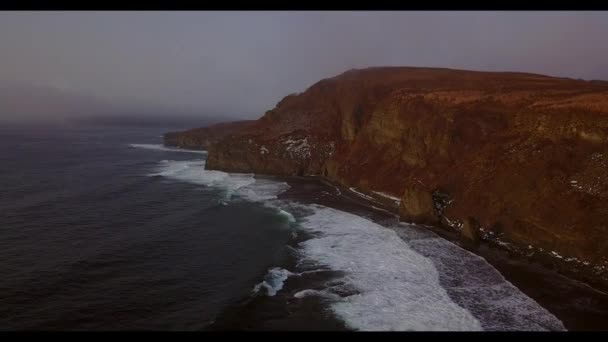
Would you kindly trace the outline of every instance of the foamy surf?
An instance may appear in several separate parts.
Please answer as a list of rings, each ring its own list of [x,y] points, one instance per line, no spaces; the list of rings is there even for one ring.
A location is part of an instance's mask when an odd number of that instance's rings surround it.
[[[482,330],[479,321],[467,310],[454,303],[439,283],[439,274],[430,260],[415,252],[394,232],[358,216],[337,210],[315,205],[313,214],[303,219],[302,228],[314,233],[321,233],[320,237],[313,238],[302,243],[301,250],[303,257],[327,266],[334,270],[345,272],[344,282],[359,292],[345,297],[331,304],[332,311],[353,329],[374,331],[389,330],[403,331],[408,330]]]
[[[160,151],[169,152],[181,152],[188,153],[207,154],[207,151],[201,150],[194,150],[178,148],[168,147],[161,144],[129,144],[130,147],[137,148]]]
[[[254,202],[261,202],[276,199],[279,194],[289,188],[288,183],[255,178],[253,174],[229,173],[221,171],[211,170],[205,170],[206,161],[203,159],[179,161],[173,160],[162,160],[157,167],[157,172],[149,174],[149,176],[160,176],[184,182],[216,188],[224,191],[225,199],[229,200],[235,197]]]
[[[306,289],[298,292],[294,294],[294,298],[303,299],[301,298],[312,297],[318,297],[325,298],[336,301],[338,301],[342,298],[339,295],[332,293],[328,291],[323,291],[310,289]]]
[[[291,223],[295,223],[296,221],[295,217],[289,212],[281,209],[279,209],[279,215],[283,216],[284,217]],[[297,234],[296,235],[297,237]]]
[[[542,330],[561,331],[566,330],[562,322],[504,278],[496,269],[482,258],[448,241],[425,229],[412,225],[405,225],[405,227],[393,227],[396,233],[410,245],[413,249],[431,260],[439,272],[441,285],[456,303],[474,313],[485,330],[501,331],[505,330],[526,331],[537,331]]]
[[[267,296],[274,296],[283,288],[285,280],[294,273],[287,270],[276,267],[271,268],[265,276],[262,282],[254,286],[253,291],[255,293],[259,293],[263,290]]]
[[[253,184],[255,180],[252,174],[229,174],[225,172],[208,170],[204,170],[205,164],[205,160],[188,160],[184,161],[162,160],[159,165],[156,173],[149,174],[149,176],[161,176],[172,179],[211,187],[221,188],[224,192],[227,200],[231,198],[235,191],[243,187]]]
[[[302,228],[319,236],[302,243],[300,248],[303,258],[327,266],[333,270],[345,272],[343,284],[358,292],[334,301],[331,305],[333,312],[354,330],[467,330],[530,330],[534,331],[553,330],[565,330],[561,321],[510,283],[495,269],[483,259],[421,228],[413,226],[390,229],[358,216],[322,206],[312,205],[314,213],[302,219]],[[332,285],[325,290],[301,292],[298,297],[318,295],[327,298],[336,298],[331,295]]]
[[[264,202],[268,203],[272,200],[277,199],[278,195],[289,189],[289,185],[285,182],[280,182],[272,180],[266,179],[255,178],[253,183],[245,187],[240,188],[235,194],[240,198],[254,202]],[[235,175],[234,173],[229,175]]]

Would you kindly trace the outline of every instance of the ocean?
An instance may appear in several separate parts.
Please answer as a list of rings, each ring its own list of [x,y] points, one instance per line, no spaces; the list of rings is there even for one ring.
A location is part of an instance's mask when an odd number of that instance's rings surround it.
[[[421,227],[401,222],[395,216],[374,210],[347,197],[337,188],[312,180],[269,177],[205,170],[206,152],[163,147],[161,135],[172,128],[2,128],[0,132],[0,211],[1,215],[0,260],[0,330],[415,330],[565,330],[563,322],[517,288],[484,259]]]

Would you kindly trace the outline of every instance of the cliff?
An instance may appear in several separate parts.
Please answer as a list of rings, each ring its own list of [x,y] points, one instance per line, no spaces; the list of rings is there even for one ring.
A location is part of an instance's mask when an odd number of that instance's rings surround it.
[[[241,129],[254,122],[250,120],[242,120],[244,121],[239,121],[215,124],[207,127],[196,128],[181,132],[169,132],[164,135],[164,145],[169,146],[197,149],[208,149],[211,143],[238,133]]]
[[[397,210],[404,221],[433,224],[459,231],[469,238],[479,237],[529,254],[544,255],[572,268],[586,268],[600,277],[605,277],[608,263],[608,207],[605,203],[608,198],[608,82],[577,80],[522,73],[481,72],[426,68],[386,67],[349,71],[332,78],[321,80],[302,93],[288,96],[260,118],[243,126],[235,133],[199,145],[209,149],[207,168],[236,172],[251,172],[279,175],[318,175],[336,183],[379,198],[381,194],[400,198]],[[202,131],[200,136],[212,137],[213,128]],[[200,140],[182,140],[190,144],[199,144]]]

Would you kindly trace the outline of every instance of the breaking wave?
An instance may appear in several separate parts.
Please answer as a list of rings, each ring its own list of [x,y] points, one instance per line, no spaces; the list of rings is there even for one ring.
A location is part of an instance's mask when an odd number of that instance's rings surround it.
[[[161,144],[130,144],[128,145],[135,148],[139,148],[159,151],[172,152],[173,152],[195,153],[200,154],[207,154],[207,151],[201,150],[194,150],[178,148],[168,147]]]
[[[565,330],[562,322],[504,278],[496,269],[482,258],[450,242],[423,228],[406,224],[399,228],[393,227],[396,233],[410,245],[412,249],[430,259],[439,273],[441,285],[455,302],[473,313],[478,319],[485,330],[501,331],[506,330],[527,331],[550,330],[556,331]]]
[[[302,228],[322,235],[303,242],[301,249],[303,257],[327,266],[334,270],[345,271],[344,282],[359,292],[342,298],[331,305],[332,311],[353,329],[366,330],[481,330],[481,324],[470,312],[454,303],[439,283],[439,275],[432,262],[414,251],[394,232],[358,216],[337,210],[315,205],[315,213],[303,219]]]
[[[149,174],[149,176],[160,176],[172,179],[215,188],[223,190],[227,199],[231,199],[234,196],[251,201],[257,202],[276,199],[279,194],[290,187],[284,182],[279,182],[261,179],[256,179],[253,174],[228,173],[223,171],[205,170],[205,159],[198,160],[188,160],[182,161],[168,160],[164,160],[160,162],[155,173]]]
[[[312,205],[315,213],[302,219],[302,229],[317,233],[317,237],[303,242],[300,249],[303,257],[347,274],[341,279],[343,284],[357,292],[343,297],[331,305],[332,310],[352,328],[362,330],[484,330],[565,330],[561,321],[510,283],[495,269],[483,259],[417,226],[403,225],[389,229],[359,216],[322,206]],[[318,294],[328,299],[327,290],[300,292],[300,297]]]
[[[265,276],[263,281],[255,286],[253,290],[254,293],[259,293],[264,290],[267,296],[274,296],[283,288],[285,280],[294,273],[287,270],[275,267],[271,268]]]

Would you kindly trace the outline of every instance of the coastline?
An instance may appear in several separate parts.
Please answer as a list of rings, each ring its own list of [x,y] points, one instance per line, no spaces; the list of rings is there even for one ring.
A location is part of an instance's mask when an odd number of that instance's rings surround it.
[[[444,239],[484,259],[512,284],[562,321],[567,330],[607,330],[608,314],[608,286],[600,279],[594,278],[592,273],[573,272],[559,259],[547,255],[522,253],[523,248],[515,248],[514,244],[482,237],[477,243],[472,243],[462,238],[459,230],[453,227],[416,224]],[[280,176],[255,173],[256,178],[268,178],[287,182],[292,187],[278,198],[292,198],[301,201],[310,198],[310,203],[316,203],[364,217],[383,226],[399,224],[398,204],[392,199],[380,194],[367,194],[358,189],[346,187],[320,176]],[[331,192],[333,196],[322,198],[321,191]],[[302,192],[302,186],[311,188]]]
[[[483,253],[490,249],[495,249],[509,255],[509,257],[516,257],[557,272],[561,275],[573,280],[583,283],[597,291],[608,295],[608,279],[596,276],[593,271],[594,264],[586,267],[575,268],[571,266],[561,257],[555,257],[548,252],[544,253],[526,253],[526,248],[512,241],[505,241],[485,235],[477,242],[470,242],[462,239],[460,230],[448,225],[439,226],[424,224],[419,224],[412,222],[407,222],[427,229],[447,240],[457,244],[462,247],[476,254]],[[373,194],[367,194],[358,189],[347,188],[322,177],[314,176],[306,176],[305,178],[314,179],[320,182],[340,189],[342,195],[345,195],[363,202],[372,210],[383,211],[398,217],[398,206],[388,205],[389,201]]]
[[[561,320],[568,330],[607,330],[606,324],[608,320],[608,294],[602,283],[589,282],[571,275],[567,271],[558,267],[552,267],[551,260],[522,254],[517,251],[484,239],[475,245],[460,238],[459,231],[426,225],[417,225],[458,246],[484,259],[493,267],[504,276],[504,278]],[[366,194],[361,194],[317,176],[305,176],[301,177],[279,177],[292,187],[278,198],[288,198],[293,197],[303,201],[310,197],[310,201],[360,216],[384,226],[400,222],[395,207],[386,202],[371,200],[379,198]],[[320,197],[313,194],[324,188],[325,191],[334,189],[334,197]],[[302,186],[307,187],[312,191],[301,190]],[[262,175],[256,175],[256,177],[269,177]]]

